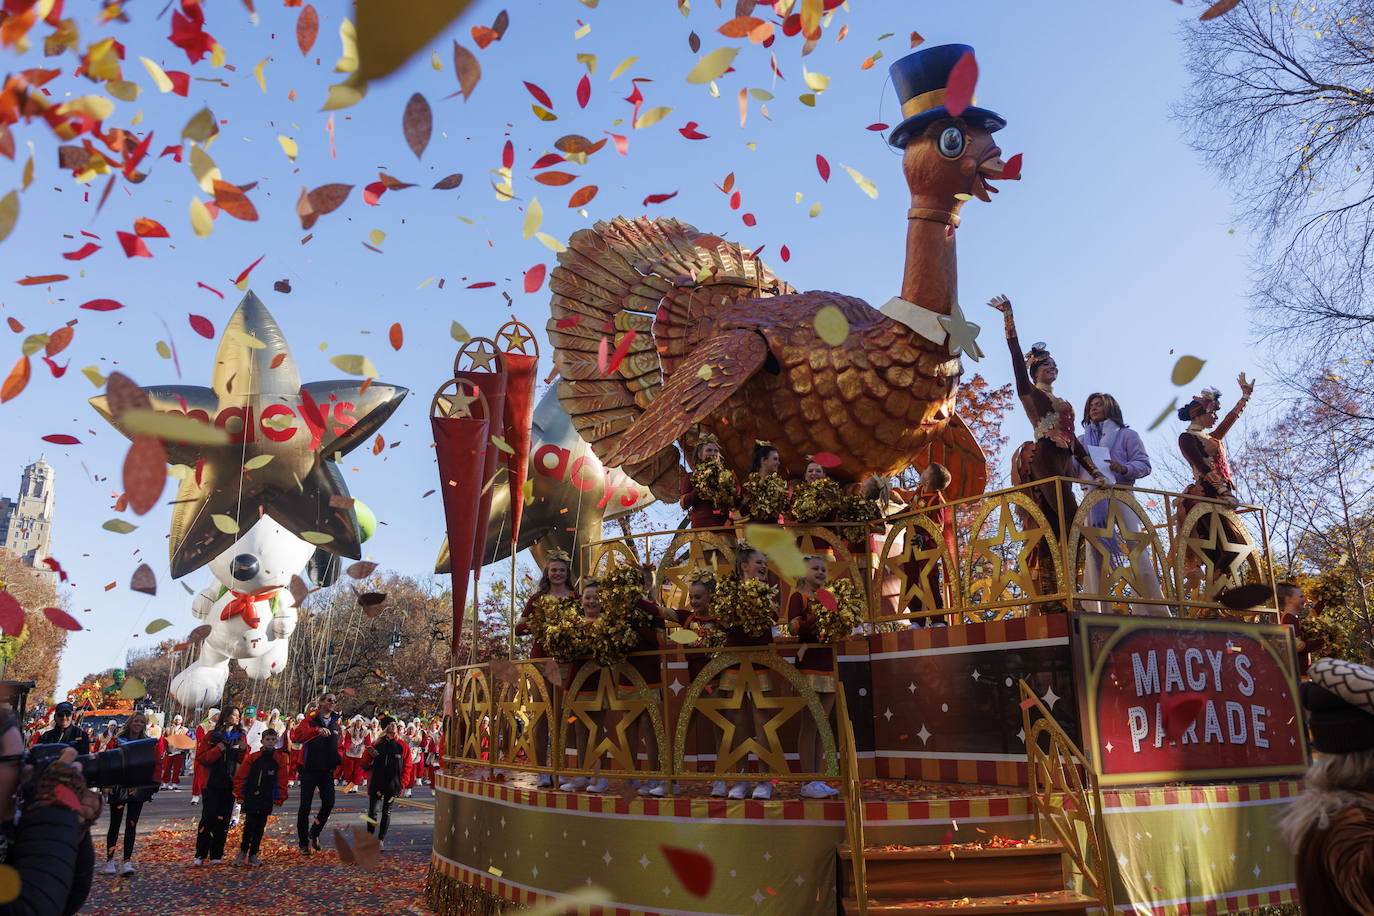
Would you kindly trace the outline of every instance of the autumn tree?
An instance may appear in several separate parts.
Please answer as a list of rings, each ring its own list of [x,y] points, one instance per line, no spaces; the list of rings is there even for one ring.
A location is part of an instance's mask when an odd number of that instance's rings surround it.
[[[43,607],[65,607],[65,596],[60,596],[57,589],[57,577],[50,572],[33,569],[7,551],[0,551],[0,586],[14,597],[25,612],[24,630],[16,636],[0,636],[0,675],[6,679],[36,682],[28,704],[35,708],[52,704],[56,689],[60,660],[67,641],[67,631],[53,624],[42,612]]]
[[[1177,110],[1184,138],[1235,191],[1238,217],[1259,234],[1255,304],[1261,329],[1276,344],[1298,396],[1317,368],[1332,368],[1329,409],[1343,414],[1362,439],[1374,439],[1374,368],[1365,356],[1374,346],[1374,311],[1366,289],[1374,264],[1374,172],[1369,165],[1374,136],[1374,6],[1372,0],[1331,0],[1318,5],[1272,5],[1270,0],[1243,0],[1226,17],[1190,25],[1185,32],[1185,57],[1193,84]]]

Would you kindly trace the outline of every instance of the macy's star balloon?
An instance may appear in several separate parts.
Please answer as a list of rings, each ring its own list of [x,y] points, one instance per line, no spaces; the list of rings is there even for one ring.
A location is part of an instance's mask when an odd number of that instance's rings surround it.
[[[336,460],[373,436],[409,392],[405,387],[344,379],[303,384],[279,325],[256,295],[249,290],[222,331],[209,388],[177,384],[143,388],[153,410],[187,415],[228,432],[228,444],[208,445],[164,441],[168,461],[193,469],[183,477],[174,505],[170,539],[171,575],[177,578],[197,569],[222,552],[265,514],[305,540],[337,555],[358,558],[361,551],[358,519]],[[107,394],[90,399],[93,407],[127,437],[135,434],[120,420],[125,412],[112,410]]]

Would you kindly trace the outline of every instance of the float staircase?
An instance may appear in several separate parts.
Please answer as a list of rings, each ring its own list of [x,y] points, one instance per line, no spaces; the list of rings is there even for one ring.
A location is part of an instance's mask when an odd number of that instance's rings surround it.
[[[1058,843],[1042,843],[1030,846],[998,847],[952,846],[871,847],[864,850],[863,865],[866,878],[866,907],[861,905],[854,881],[853,851],[847,844],[839,846],[839,874],[844,916],[891,914],[990,914],[995,913],[1082,914],[1101,905],[1098,898],[1074,892],[1065,888],[1063,861],[1064,847]]]

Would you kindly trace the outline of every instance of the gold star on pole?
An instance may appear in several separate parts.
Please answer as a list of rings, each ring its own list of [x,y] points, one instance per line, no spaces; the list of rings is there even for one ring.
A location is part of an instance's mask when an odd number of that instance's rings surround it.
[[[522,334],[518,326],[514,326],[508,331],[503,331],[498,334],[498,338],[503,342],[503,349],[510,351],[517,351],[522,350],[526,342],[533,339]],[[514,323],[506,325],[509,327]]]
[[[977,342],[977,338],[981,330],[980,325],[967,320],[959,305],[955,302],[950,315],[942,315],[937,318],[949,335],[948,346],[951,354],[956,356],[963,352],[975,361],[981,360],[984,354]]]

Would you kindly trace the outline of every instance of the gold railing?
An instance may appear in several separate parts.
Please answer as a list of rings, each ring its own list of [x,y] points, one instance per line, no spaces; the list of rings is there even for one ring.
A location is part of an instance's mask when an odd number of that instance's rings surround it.
[[[453,711],[445,730],[445,764],[488,766],[547,774],[555,778],[583,776],[653,780],[794,781],[835,780],[842,771],[834,730],[816,691],[786,657],[797,646],[779,644],[763,649],[686,649],[636,654],[613,669],[587,664],[574,672],[550,659],[491,662],[448,669]],[[797,731],[804,725],[814,729],[820,743],[821,771],[803,771],[788,758],[798,749]],[[665,688],[650,688],[633,662],[653,659]],[[694,678],[683,658],[703,661]],[[703,768],[701,758],[716,758],[709,768]],[[745,773],[752,757],[757,766]]]
[[[836,708],[841,755],[840,759],[843,784],[842,795],[845,804],[846,838],[849,848],[855,894],[860,915],[867,914],[867,902],[864,815],[861,782],[857,754],[857,746],[844,691],[840,690],[837,695],[837,704]]]
[[[1035,812],[1037,834],[1044,836],[1044,825],[1048,824],[1079,872],[1090,885],[1106,913],[1114,913],[1111,862],[1107,854],[1109,846],[1102,818],[1102,800],[1098,780],[1085,756],[1064,731],[1025,680],[1020,680],[1021,705],[1028,764],[1030,798]]]
[[[977,622],[1067,609],[1193,617],[1228,615],[1218,598],[1225,589],[1247,582],[1272,582],[1265,558],[1268,546],[1262,509],[1251,506],[1232,507],[1220,501],[1143,488],[1086,489],[1073,516],[1066,519],[1060,489],[1053,486],[1055,510],[1047,514],[1032,495],[1043,481],[926,508],[907,510],[876,523],[835,523],[822,526],[790,526],[802,553],[827,556],[831,578],[851,577],[866,597],[868,622],[879,624],[934,617],[950,623]],[[731,528],[651,532],[595,542],[584,548],[582,569],[595,575],[618,563],[650,564],[656,569],[657,600],[666,608],[685,609],[688,574],[697,567],[731,570],[743,533]]]

